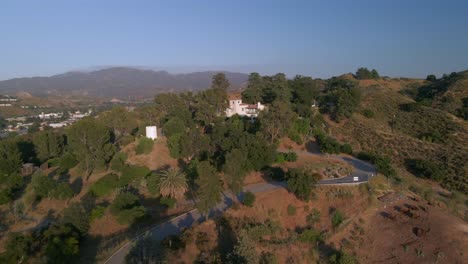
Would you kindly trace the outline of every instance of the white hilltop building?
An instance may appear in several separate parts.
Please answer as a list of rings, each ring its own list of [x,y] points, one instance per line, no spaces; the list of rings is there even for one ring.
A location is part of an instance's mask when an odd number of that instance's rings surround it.
[[[257,117],[259,112],[265,109],[265,105],[264,105],[259,102],[256,103],[258,104],[247,104],[243,103],[241,99],[232,99],[234,100],[229,100],[229,108],[227,108],[225,112],[227,117],[230,117],[237,114],[237,115],[251,117]]]
[[[146,138],[152,139],[153,140],[157,139],[157,127],[155,126],[146,126]]]

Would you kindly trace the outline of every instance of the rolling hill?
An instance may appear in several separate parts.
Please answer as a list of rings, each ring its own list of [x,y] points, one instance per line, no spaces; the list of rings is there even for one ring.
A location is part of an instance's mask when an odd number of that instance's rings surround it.
[[[55,94],[56,95],[82,95],[100,97],[117,97],[119,98],[152,96],[157,93],[173,91],[197,91],[205,89],[210,86],[212,76],[216,73],[215,71],[205,72],[198,72],[182,74],[171,74],[165,71],[159,71],[145,70],[126,67],[114,67],[90,72],[69,72],[49,77],[18,78],[2,81],[0,81],[0,94],[8,94],[13,95],[19,92],[26,92],[37,95]],[[247,74],[242,73],[224,72],[231,84],[230,89],[234,90],[238,89],[245,84],[248,78]]]

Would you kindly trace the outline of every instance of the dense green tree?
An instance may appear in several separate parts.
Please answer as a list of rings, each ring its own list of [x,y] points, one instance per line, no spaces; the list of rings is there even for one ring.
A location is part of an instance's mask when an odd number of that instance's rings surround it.
[[[128,110],[121,106],[119,106],[114,108],[109,111],[101,113],[99,116],[99,121],[103,123],[109,130],[113,132],[118,141],[122,136],[130,134],[137,126],[136,120],[132,114]]]
[[[258,102],[262,102],[263,93],[264,85],[263,78],[257,73],[251,73],[249,76],[247,88],[242,92],[242,96],[243,102],[248,103],[254,104]]]
[[[192,96],[188,96],[189,99],[177,94],[173,93],[164,93],[158,94],[155,98],[155,107],[160,114],[162,119],[167,120],[176,117],[183,121],[186,127],[193,127],[193,118],[190,104],[193,102],[190,102]]]
[[[171,169],[160,171],[162,172],[158,173],[156,188],[159,190],[160,194],[164,197],[168,197],[176,199],[181,199],[188,189],[187,177],[186,174],[179,169],[175,168],[169,168]]]
[[[70,169],[74,168],[78,163],[78,161],[74,155],[70,152],[66,152],[66,153],[62,155],[59,162],[59,166],[62,172],[66,172]]]
[[[49,159],[60,156],[64,148],[64,136],[60,134],[55,133],[51,130],[46,130],[48,131],[43,131],[35,134],[33,138],[33,142],[35,147],[35,149],[37,156],[41,162],[47,161]]]
[[[272,82],[271,84],[273,89],[275,93],[275,100],[276,100],[289,103],[291,100],[292,95],[289,87],[287,78],[286,78],[285,74],[281,73],[278,73],[272,77]]]
[[[287,185],[288,189],[292,192],[299,198],[307,201],[310,197],[314,182],[315,184],[319,178],[319,176],[311,173],[303,169],[297,168],[293,168],[288,170],[286,177],[287,177]]]
[[[212,78],[212,80],[211,89],[227,91],[228,87],[229,89],[230,84],[224,73],[216,73]]]
[[[164,124],[163,129],[165,136],[170,137],[173,135],[178,134],[182,134],[186,131],[186,127],[184,123],[184,121],[177,117],[175,117],[170,119]]]
[[[247,171],[247,156],[241,150],[237,149],[233,149],[231,152],[226,155],[225,159],[224,170],[227,182],[231,191],[235,194],[239,193],[242,189]]]
[[[20,152],[17,143],[14,139],[6,139],[0,141],[0,176],[7,176],[19,172],[22,165],[21,153]]]
[[[150,104],[152,105],[148,105],[141,107],[140,107],[135,110],[139,118],[143,123],[146,126],[152,126],[156,125],[157,127],[161,126],[162,116],[163,118],[163,112],[159,110],[159,109],[156,105]]]
[[[437,80],[436,76],[433,74],[431,74],[427,76],[426,79],[428,81],[429,81],[433,82]]]
[[[32,177],[31,182],[31,186],[35,194],[38,199],[49,198],[53,190],[57,187],[57,182],[54,180],[41,172],[36,172]]]
[[[42,236],[43,238],[41,243],[45,248],[46,253],[47,263],[66,263],[70,262],[78,256],[79,252],[80,233],[72,226],[68,224],[62,224],[58,225],[53,225],[45,231]]]
[[[110,132],[104,125],[92,118],[86,118],[76,123],[67,130],[68,140],[69,147],[86,172],[88,177],[96,167],[102,166],[109,162],[114,152],[114,148],[110,141]]]
[[[5,263],[28,263],[28,259],[33,252],[32,246],[33,242],[33,238],[29,235],[25,234],[11,232],[8,237],[5,248],[6,252],[0,258],[0,262]]]
[[[140,205],[138,197],[130,193],[122,193],[117,196],[113,202],[110,207],[110,211],[113,215],[117,217],[117,221],[122,224],[131,224],[146,215],[146,209]]]
[[[249,170],[252,169],[258,171],[268,165],[270,165],[274,162],[276,154],[276,147],[274,144],[270,144],[262,135],[253,135],[249,134],[241,138],[240,143],[241,149],[247,154],[249,166]]]
[[[328,87],[326,91],[325,102],[325,110],[330,113],[332,118],[337,121],[339,121],[344,118],[350,118],[353,113],[356,109],[360,102],[361,98],[361,94],[356,82],[343,78],[339,78],[333,77],[329,82]]]
[[[372,70],[371,71],[366,68],[359,68],[356,73],[355,75],[357,79],[361,80],[370,79],[377,79],[380,77],[377,71],[377,70],[374,69]]]
[[[62,222],[64,223],[73,225],[79,232],[83,235],[87,233],[89,228],[89,214],[80,202],[75,202],[70,204],[70,206],[65,209],[64,208]]]
[[[298,75],[294,79],[289,82],[292,92],[292,101],[294,104],[294,108],[297,113],[302,117],[309,117],[311,114],[311,108],[312,104],[318,97],[320,91],[316,81],[315,81],[310,77],[306,77]]]
[[[295,115],[292,111],[287,103],[280,101],[276,101],[266,110],[261,112],[258,118],[260,122],[262,132],[271,143],[275,142],[282,137],[286,135],[293,121],[294,121]]]
[[[207,213],[212,208],[221,201],[221,193],[223,189],[221,180],[215,168],[207,161],[203,161],[197,164],[197,174],[198,176],[196,180],[197,190],[196,194],[198,199],[197,206],[201,212]]]
[[[228,106],[228,102],[227,89],[230,85],[224,74],[225,73],[219,73],[213,76],[212,84],[210,89],[200,92],[197,96],[196,112],[195,117],[196,119],[206,126],[211,125],[219,117],[225,115],[225,110]]]

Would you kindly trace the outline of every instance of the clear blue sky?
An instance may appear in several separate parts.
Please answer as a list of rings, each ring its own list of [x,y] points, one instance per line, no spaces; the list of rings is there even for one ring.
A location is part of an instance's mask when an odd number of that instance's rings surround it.
[[[289,0],[277,1],[231,0],[227,1],[177,0],[156,1],[78,0],[42,1],[2,0],[0,4],[0,80],[16,77],[57,74],[71,70],[106,65],[121,65],[162,67],[173,71],[206,70],[229,70],[247,72],[256,71],[266,74],[284,72],[291,76],[297,74],[325,77],[354,71],[360,66],[378,69],[381,75],[423,77],[430,73],[440,74],[468,69],[468,1],[395,0],[369,1],[346,0],[336,1],[299,1]]]

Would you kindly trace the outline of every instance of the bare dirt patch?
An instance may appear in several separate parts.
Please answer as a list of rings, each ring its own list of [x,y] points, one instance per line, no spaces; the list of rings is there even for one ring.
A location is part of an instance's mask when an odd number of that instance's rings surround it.
[[[354,252],[363,263],[467,263],[466,248],[468,248],[467,224],[444,210],[431,205],[419,198],[405,196],[401,199],[398,195],[391,194],[384,197],[380,206],[373,210],[369,210],[362,216],[362,223],[355,222],[333,238],[334,243]],[[355,230],[360,230],[360,233]]]
[[[126,146],[123,150],[128,156],[127,162],[134,165],[146,166],[151,170],[156,170],[163,167],[177,167],[177,160],[171,157],[169,150],[167,146],[167,142],[166,137],[158,137],[154,143],[152,152],[148,154],[136,155],[135,150],[136,146],[136,142],[130,144]]]

